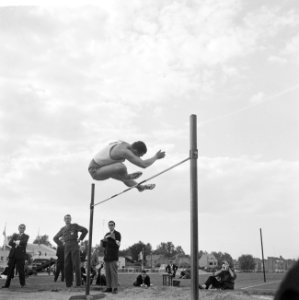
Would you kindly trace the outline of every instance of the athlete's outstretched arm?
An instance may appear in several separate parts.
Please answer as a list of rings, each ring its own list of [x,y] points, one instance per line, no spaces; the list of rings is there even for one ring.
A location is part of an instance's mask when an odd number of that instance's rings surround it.
[[[128,148],[125,153],[125,158],[133,164],[142,168],[146,168],[153,164],[156,160],[161,159],[165,157],[165,152],[160,150],[152,157],[144,160],[137,156],[130,150]]]

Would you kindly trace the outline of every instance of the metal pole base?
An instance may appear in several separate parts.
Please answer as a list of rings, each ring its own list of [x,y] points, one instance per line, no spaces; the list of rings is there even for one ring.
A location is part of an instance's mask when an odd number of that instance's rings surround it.
[[[101,299],[105,297],[107,295],[103,294],[97,294],[95,295],[74,295],[69,298],[69,300],[73,300],[77,299],[78,300],[78,299],[82,300],[80,299],[88,300]]]

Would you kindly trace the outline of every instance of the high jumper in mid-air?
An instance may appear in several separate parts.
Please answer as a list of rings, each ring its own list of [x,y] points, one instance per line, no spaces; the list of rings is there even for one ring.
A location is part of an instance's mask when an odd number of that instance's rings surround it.
[[[88,168],[89,173],[94,180],[105,180],[111,178],[122,181],[126,186],[131,187],[135,186],[140,192],[146,190],[152,190],[155,186],[155,184],[141,184],[137,185],[136,179],[142,175],[142,172],[137,172],[129,174],[128,175],[127,168],[124,163],[127,160],[138,167],[145,168],[149,167],[157,160],[165,157],[165,152],[160,150],[152,157],[147,159],[140,159],[147,152],[147,148],[144,142],[138,141],[131,144],[123,141],[118,141],[109,144],[96,154],[91,161]]]

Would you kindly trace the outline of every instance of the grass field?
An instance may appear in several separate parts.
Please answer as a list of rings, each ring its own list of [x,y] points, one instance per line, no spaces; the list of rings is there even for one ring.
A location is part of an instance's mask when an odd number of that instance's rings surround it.
[[[259,273],[238,273],[234,291],[199,290],[200,299],[205,300],[229,300],[272,299],[284,274],[267,274],[267,280],[264,284],[263,274]],[[71,292],[67,290],[64,283],[61,282],[53,283],[53,276],[45,275],[39,275],[37,276],[30,276],[27,280],[26,287],[21,289],[18,282],[18,278],[13,279],[9,290],[5,289],[0,290],[0,300],[27,300],[31,299],[40,300],[67,300],[74,295],[85,295],[85,288],[72,289]],[[135,288],[131,286],[137,275],[136,273],[119,273],[119,293],[116,295],[109,294],[104,298],[108,300],[117,299],[132,300],[143,299],[152,299],[159,300],[165,299],[190,300],[190,290],[191,280],[180,280],[180,287],[168,287],[162,286],[162,278],[161,274],[154,273],[150,275],[153,286],[149,289]],[[101,293],[98,286],[91,285],[91,295]],[[206,280],[209,274],[199,274],[199,282],[202,283]],[[1,287],[4,283],[4,279],[0,281]]]

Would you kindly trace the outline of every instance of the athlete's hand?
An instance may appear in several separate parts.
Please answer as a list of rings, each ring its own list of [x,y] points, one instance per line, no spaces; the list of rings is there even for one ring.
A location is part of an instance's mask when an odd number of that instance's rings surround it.
[[[165,155],[165,151],[163,151],[159,150],[155,155],[157,159],[161,159],[165,157],[166,153]]]

